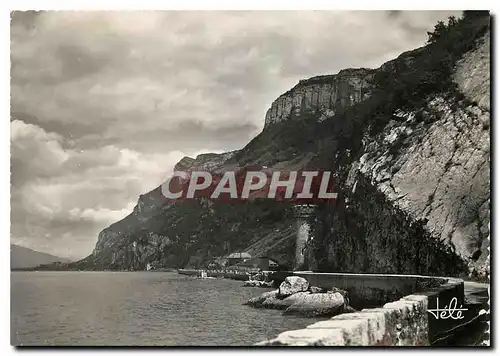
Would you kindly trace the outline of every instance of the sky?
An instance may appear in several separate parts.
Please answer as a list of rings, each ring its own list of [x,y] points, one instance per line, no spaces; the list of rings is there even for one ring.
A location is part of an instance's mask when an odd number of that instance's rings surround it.
[[[209,152],[222,152],[241,148],[262,130],[266,111],[278,96],[292,87],[301,79],[324,74],[333,74],[345,68],[362,67],[375,68],[405,51],[422,46],[436,23],[460,12],[422,11],[357,12],[335,11],[188,12],[178,11],[82,12],[47,11],[43,12],[13,12],[11,24],[11,243],[76,260],[91,254],[101,230],[129,214],[140,195],[160,185],[170,174],[174,165],[183,157]]]

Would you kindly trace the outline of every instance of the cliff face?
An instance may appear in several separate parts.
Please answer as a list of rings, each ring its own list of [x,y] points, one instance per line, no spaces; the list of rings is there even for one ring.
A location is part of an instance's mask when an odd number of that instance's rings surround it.
[[[333,117],[338,111],[354,105],[363,100],[368,96],[370,85],[370,81],[373,75],[374,70],[362,68],[360,69],[346,69],[341,71],[335,75],[329,75],[314,77],[306,80],[302,80],[292,89],[282,95],[272,103],[271,108],[267,111],[265,121],[265,128],[274,123],[278,122],[285,121],[292,117],[301,117],[305,112],[320,113],[319,119],[323,120],[329,117]]]
[[[319,270],[344,270],[348,265],[353,272],[419,273],[426,274],[467,275],[481,279],[489,274],[490,173],[490,78],[490,35],[487,31],[484,36],[476,39],[472,50],[465,53],[454,65],[449,76],[447,89],[433,92],[410,106],[393,107],[388,115],[366,122],[367,126],[360,138],[359,144],[350,147],[358,152],[348,160],[338,151],[333,158],[337,168],[346,175],[343,186],[344,201],[334,209],[328,210],[332,217],[323,219],[323,226],[318,227],[315,251],[311,252],[311,259]],[[405,55],[406,66],[412,67],[427,59],[426,55],[418,51],[416,56]],[[390,63],[391,67],[403,71],[400,76],[407,75],[408,71],[397,60]],[[388,70],[385,64],[380,70]]]
[[[327,168],[338,174],[340,198],[336,205],[319,207],[314,222],[316,236],[308,250],[310,267],[325,271],[435,274],[486,276],[489,272],[489,171],[490,143],[489,18],[469,18],[453,27],[435,43],[404,54],[376,69],[351,69],[302,81],[275,101],[267,112],[264,131],[241,150],[220,154],[207,154],[181,160],[174,170],[207,169],[217,171],[258,164],[276,169]],[[244,249],[252,254],[268,254],[290,265],[294,252],[294,222],[287,205],[269,202],[238,205],[198,204],[165,204],[158,188],[142,196],[132,214],[102,231],[94,253],[78,265],[85,268],[143,269],[147,263],[168,267],[203,266],[211,259]]]
[[[322,249],[312,259],[317,259],[316,268],[322,270],[343,270],[349,265],[352,272],[416,273],[434,275],[468,275],[485,277],[489,270],[489,231],[490,215],[489,166],[489,111],[478,106],[467,106],[463,108],[451,108],[452,104],[441,97],[433,97],[423,109],[434,121],[429,124],[415,122],[416,112],[398,112],[395,121],[391,121],[380,135],[375,137],[364,136],[364,145],[362,155],[350,165],[344,187],[344,206],[336,207],[329,222],[330,234],[317,240]]]
[[[212,153],[202,154],[198,155],[195,159],[186,156],[179,161],[174,167],[174,171],[186,171],[203,170],[214,171],[222,167],[223,167],[224,163],[232,157],[238,152],[236,151],[231,151],[220,154],[216,154]]]
[[[425,228],[436,239],[444,242],[452,248],[453,252],[476,265],[488,260],[488,251],[490,192],[489,162],[490,154],[490,114],[489,99],[490,95],[489,64],[490,37],[488,33],[480,42],[478,49],[465,55],[454,71],[454,79],[461,91],[471,102],[457,106],[456,102],[439,95],[431,96],[424,106],[415,111],[396,111],[393,119],[386,127],[383,133],[375,138],[365,137],[364,152],[352,165],[347,186],[355,190],[357,175],[362,175],[371,185],[384,194],[391,204],[401,209],[414,219],[425,221]],[[418,115],[424,116],[430,123],[418,122]]]

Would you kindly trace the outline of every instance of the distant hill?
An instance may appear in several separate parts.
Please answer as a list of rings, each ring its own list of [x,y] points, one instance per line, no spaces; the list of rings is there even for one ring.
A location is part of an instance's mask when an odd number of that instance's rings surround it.
[[[18,268],[27,268],[34,267],[38,266],[42,264],[49,264],[55,262],[69,262],[69,260],[64,258],[58,257],[53,255],[40,252],[27,248],[11,244],[10,246],[11,256],[11,269]]]

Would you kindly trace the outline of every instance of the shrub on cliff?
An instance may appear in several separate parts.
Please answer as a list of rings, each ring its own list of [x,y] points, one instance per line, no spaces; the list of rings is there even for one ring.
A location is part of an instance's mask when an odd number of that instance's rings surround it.
[[[447,24],[441,21],[436,25],[434,31],[429,33],[428,44],[422,49],[402,54],[399,58],[392,62],[388,69],[377,72],[373,79],[374,91],[370,100],[359,108],[367,114],[375,115],[376,119],[372,124],[372,134],[378,134],[391,118],[395,109],[412,110],[420,106],[422,102],[435,93],[442,93],[463,98],[452,79],[452,73],[457,62],[466,52],[475,48],[478,39],[489,29],[490,21],[489,12],[473,12],[459,19],[450,16]]]

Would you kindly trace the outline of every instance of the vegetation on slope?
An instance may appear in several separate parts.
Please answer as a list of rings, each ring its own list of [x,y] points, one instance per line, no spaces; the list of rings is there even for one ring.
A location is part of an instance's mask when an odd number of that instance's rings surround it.
[[[268,165],[293,160],[309,153],[314,157],[309,167],[329,168],[345,178],[351,162],[361,154],[363,136],[369,127],[371,136],[377,136],[390,120],[398,119],[393,114],[399,109],[418,110],[431,95],[437,93],[453,96],[458,104],[463,100],[451,79],[451,71],[463,53],[474,48],[477,39],[489,29],[489,13],[466,12],[461,19],[449,18],[448,23],[440,22],[429,36],[428,44],[423,48],[405,53],[379,69],[373,79],[374,88],[369,99],[322,122],[318,122],[319,112],[304,112],[298,117],[272,125],[254,139],[230,160],[242,166],[257,164]],[[141,222],[135,215],[109,227],[109,245],[96,256],[90,256],[79,265],[88,268],[143,269],[147,263],[154,263],[161,267],[204,267],[214,258],[256,246],[271,246],[267,243],[258,243],[274,235],[276,241],[285,241],[282,246],[272,246],[275,255],[279,259],[290,264],[293,254],[293,236],[290,238],[289,229],[293,223],[289,207],[281,203],[257,201],[251,204],[216,204],[211,206],[201,203],[197,205],[182,204],[167,208],[157,207],[151,215]],[[349,223],[345,218],[340,227],[335,213],[343,207],[319,207],[319,226],[336,226],[347,234],[363,234],[370,225],[370,219],[366,220],[364,229],[346,227]],[[406,228],[412,238],[421,234],[421,229],[410,228],[402,223],[401,229],[392,231],[396,235]],[[328,227],[319,232],[318,241],[327,241],[335,238]],[[133,242],[143,251],[150,249],[139,260],[131,249]],[[404,266],[406,272],[423,270],[423,266]],[[317,253],[326,254],[326,244],[316,246]],[[361,240],[351,255],[366,247]],[[397,212],[395,220],[405,221],[406,217]],[[390,270],[398,273],[403,267],[396,264]],[[322,264],[322,268],[327,270],[338,267]],[[151,246],[153,240],[162,240],[162,244]],[[426,246],[422,246],[420,251],[429,251]],[[433,119],[422,115],[421,120]],[[385,235],[388,241],[392,241],[389,235]],[[348,220],[357,218],[351,215]]]
[[[319,155],[331,157],[331,169],[340,175],[341,181],[345,182],[351,163],[363,154],[363,140],[366,134],[377,142],[382,140],[381,133],[391,120],[400,120],[395,114],[397,110],[414,112],[417,118],[415,125],[427,120],[420,128],[425,129],[438,117],[421,112],[427,101],[436,94],[447,97],[447,101],[463,107],[474,104],[465,99],[452,79],[453,69],[464,53],[473,49],[481,38],[489,29],[490,18],[488,12],[466,12],[461,19],[450,17],[447,24],[441,21],[429,35],[429,41],[425,47],[403,54],[395,60],[385,64],[373,77],[374,89],[369,99],[328,120],[318,125],[323,127],[317,131],[325,144]],[[407,214],[395,208],[368,185],[360,184],[355,194],[348,194],[352,205],[348,208],[337,206],[319,206],[318,211],[319,219],[313,252],[319,270],[333,271],[350,266],[351,271],[435,274],[461,274],[467,272],[466,263],[447,246],[431,238],[424,228],[426,222],[413,220]],[[403,135],[393,149],[402,150],[408,141]],[[334,138],[321,136],[321,132],[338,133]],[[383,256],[377,256],[381,251],[385,251]],[[375,209],[372,201],[378,201]]]
[[[148,263],[157,268],[206,268],[211,262],[216,261],[232,252],[240,252],[247,251],[249,246],[253,246],[252,252],[258,254],[268,254],[285,265],[290,265],[294,240],[288,230],[293,223],[289,205],[265,200],[256,200],[250,203],[225,203],[215,204],[202,200],[161,206],[143,221],[139,220],[140,215],[132,214],[101,232],[99,253],[73,265],[73,268],[123,270],[144,270]],[[281,241],[281,245],[273,246],[260,241],[270,236]]]

